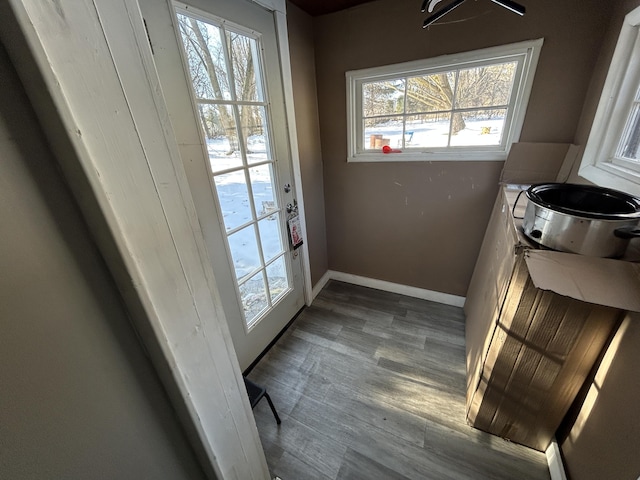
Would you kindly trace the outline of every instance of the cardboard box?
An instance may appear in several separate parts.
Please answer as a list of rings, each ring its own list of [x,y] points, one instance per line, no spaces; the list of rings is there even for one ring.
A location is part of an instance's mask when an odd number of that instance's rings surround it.
[[[467,420],[474,427],[541,451],[547,448],[559,425],[611,335],[615,332],[625,311],[640,311],[640,265],[624,260],[604,259],[540,249],[523,235],[519,218],[523,216],[527,201],[524,195],[515,204],[520,190],[504,187],[498,195],[468,292],[465,305],[467,358]],[[514,163],[506,162],[503,177],[523,183],[526,178]],[[556,159],[545,172],[538,175],[537,181],[554,181],[544,175],[559,175],[563,170],[563,162]],[[530,151],[546,151],[573,155],[574,149],[545,144],[532,147]],[[519,155],[527,155],[527,146],[515,149]],[[638,249],[630,249],[629,257],[638,258]]]

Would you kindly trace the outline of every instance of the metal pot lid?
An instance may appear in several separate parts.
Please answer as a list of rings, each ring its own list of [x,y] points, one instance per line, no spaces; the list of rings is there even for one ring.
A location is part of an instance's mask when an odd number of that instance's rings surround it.
[[[618,191],[601,187],[574,184],[546,183],[531,186],[526,193],[527,198],[533,203],[551,210],[570,215],[592,219],[615,220],[625,220],[640,219],[640,198]]]

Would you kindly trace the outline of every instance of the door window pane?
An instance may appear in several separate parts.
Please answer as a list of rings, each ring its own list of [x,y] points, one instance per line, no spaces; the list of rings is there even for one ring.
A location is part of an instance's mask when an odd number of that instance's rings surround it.
[[[184,15],[178,14],[178,22],[193,86],[197,98],[216,100],[230,100],[231,96],[222,40],[220,27],[215,26]]]
[[[249,164],[267,161],[271,159],[270,148],[269,133],[266,120],[266,112],[264,106],[254,106],[244,105],[240,107],[241,126],[244,138],[246,139],[247,153],[247,160]]]
[[[233,71],[235,83],[235,92],[237,100],[249,102],[259,102],[263,101],[262,87],[258,81],[256,74],[256,70],[260,68],[259,59],[257,52],[257,44],[256,40],[235,32],[227,32],[229,51],[232,59]]]
[[[197,112],[205,138],[211,168],[214,173],[228,169],[242,166],[242,159],[238,144],[238,135],[234,118],[233,109],[227,105],[213,105],[201,103],[197,105]]]
[[[236,276],[239,281],[249,274],[260,268],[262,264],[260,258],[254,225],[250,225],[233,234],[228,236],[228,240],[230,248]]]
[[[286,245],[284,227],[279,209],[275,179],[275,162],[271,146],[269,105],[266,97],[262,72],[260,39],[238,32],[241,28],[215,20],[210,24],[200,19],[191,18],[188,12],[177,8],[178,20],[189,72],[195,94],[195,113],[199,119],[206,147],[229,250],[246,324],[250,328],[272,305],[272,301],[288,290]]]
[[[251,221],[252,219],[252,214],[249,202],[249,196],[245,178],[244,170],[237,171],[215,176],[214,179],[224,222],[227,231],[234,229]]]
[[[267,263],[276,256],[282,253],[284,249],[280,231],[280,215],[277,213],[258,222],[264,258]]]
[[[246,320],[253,319],[269,306],[265,284],[262,272],[259,272],[244,283],[239,286],[240,296]]]
[[[256,212],[261,215],[277,210],[278,208],[274,194],[273,176],[271,170],[271,164],[267,164],[255,167],[251,167],[249,172],[255,205]]]
[[[266,268],[267,275],[271,300],[274,301],[288,290],[290,286],[287,278],[286,267],[284,257],[281,257]]]

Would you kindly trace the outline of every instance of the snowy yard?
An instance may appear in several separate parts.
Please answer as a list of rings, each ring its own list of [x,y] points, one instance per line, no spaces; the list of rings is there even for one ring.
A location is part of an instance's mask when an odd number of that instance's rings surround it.
[[[225,138],[207,141],[208,150],[225,230],[228,232],[243,227],[228,236],[236,277],[240,280],[261,267],[258,240],[255,230],[255,224],[246,225],[252,221],[251,202],[253,202],[258,217],[268,214],[278,204],[274,195],[271,167],[268,163],[248,168],[249,183],[243,169],[217,175],[214,173],[243,166],[239,152],[235,152],[229,155],[229,144]],[[284,243],[279,230],[280,214],[276,212],[258,221],[257,226],[260,236],[264,259],[267,264],[284,251]],[[262,274],[259,272],[240,287],[247,319],[251,319],[267,305],[266,292],[262,279]],[[272,300],[287,288],[285,258],[282,256],[266,268]],[[254,164],[268,160],[264,143],[254,138],[250,138],[248,143],[252,153],[248,155],[249,164]],[[252,196],[247,185],[251,184]]]
[[[504,118],[495,118],[491,119],[465,119],[466,128],[451,137],[451,146],[473,146],[496,145],[500,144],[504,122]],[[431,148],[447,146],[449,131],[449,121],[428,122],[415,121],[407,123],[405,130],[405,148]],[[403,148],[402,139],[402,121],[397,121],[378,126],[366,128],[364,132],[364,149],[370,148],[370,135],[381,135],[390,141],[389,145],[393,148]]]

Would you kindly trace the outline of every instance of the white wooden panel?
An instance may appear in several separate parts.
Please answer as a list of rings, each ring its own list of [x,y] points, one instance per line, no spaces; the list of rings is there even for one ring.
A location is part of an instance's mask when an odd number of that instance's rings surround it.
[[[289,47],[286,15],[283,10],[275,13],[276,25],[281,58],[282,75],[285,103],[293,170],[293,176],[297,198],[303,238],[308,238],[306,220],[304,195],[297,137],[297,130],[295,116],[291,62]],[[310,306],[313,298],[308,242],[302,244],[302,267],[304,286],[305,303]]]
[[[98,244],[108,250],[114,242],[127,270],[113,272],[125,299],[129,299],[132,316],[150,352],[161,351],[164,358],[153,358],[161,371],[167,364],[172,377],[162,376],[170,392],[178,387],[211,466],[218,478],[267,479],[269,475],[230,339],[217,296],[217,291],[172,131],[161,95],[141,17],[135,0],[80,0],[70,3],[33,0],[11,0],[10,4],[34,55],[62,123],[70,135],[77,159],[63,158],[61,163],[78,198],[93,195],[110,230],[110,236],[95,231]],[[33,91],[35,84],[23,75],[23,81],[35,97],[43,93]],[[78,166],[85,172],[84,182],[75,182]],[[144,315],[137,315],[137,301],[142,305]],[[91,227],[100,223],[88,216],[87,220]],[[92,192],[82,190],[87,181]]]

